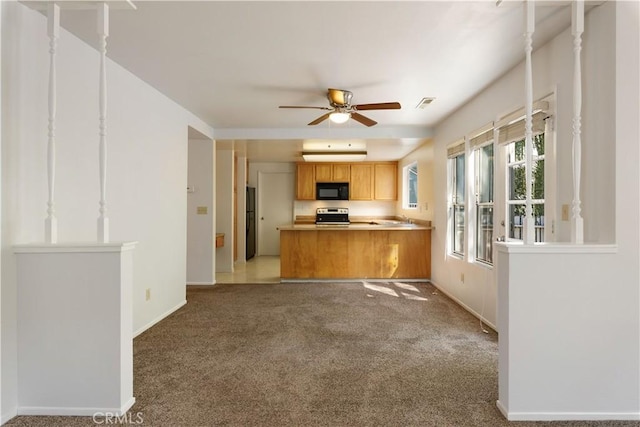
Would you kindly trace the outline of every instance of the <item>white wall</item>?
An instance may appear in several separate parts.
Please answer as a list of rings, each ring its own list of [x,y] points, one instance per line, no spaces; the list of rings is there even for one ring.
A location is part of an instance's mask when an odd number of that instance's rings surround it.
[[[482,92],[437,127],[434,140],[434,224],[436,228],[432,234],[432,277],[435,285],[492,325],[496,326],[496,289],[493,269],[451,257],[446,254],[447,224],[447,177],[446,146],[460,139],[466,134],[508,113],[524,106],[524,65],[520,64]],[[583,49],[583,76],[591,79],[583,84],[584,102],[582,126],[584,162],[582,185],[583,213],[585,220],[585,241],[611,244],[615,230],[614,209],[613,153],[612,138],[614,131],[611,82],[615,80],[611,64],[613,45],[611,17],[613,6],[609,3],[593,9],[586,19]],[[573,196],[571,164],[572,119],[573,45],[569,28],[533,54],[533,77],[534,99],[539,99],[552,92],[556,92],[557,110],[555,115],[556,131],[556,166],[557,184],[555,217],[560,218],[559,210],[562,204],[570,204]],[[556,221],[557,241],[568,241],[570,237],[569,221]],[[496,223],[496,237],[505,233]],[[464,273],[464,284],[460,278]]]
[[[368,217],[395,216],[396,212],[396,201],[359,201],[337,200],[311,201],[296,201],[294,203],[294,217],[299,215],[308,216],[315,216],[317,207],[340,207],[349,208],[349,213],[350,217]]]
[[[258,189],[258,177],[259,173],[293,173],[295,177],[295,163],[279,162],[254,162],[249,164],[248,169],[248,186],[255,187],[257,192],[260,191],[268,191],[268,189]],[[256,210],[260,209],[257,203],[258,198],[256,192]],[[260,213],[256,211],[256,220],[260,217]],[[293,212],[290,212],[291,217],[293,218]],[[256,249],[258,244],[256,240]],[[258,235],[256,239],[260,239]],[[315,214],[314,210],[313,214]]]
[[[253,162],[249,164],[248,171],[248,185],[252,187],[257,187],[258,181],[258,176],[260,172],[267,173],[296,173],[295,163],[283,162]]]
[[[218,149],[216,152],[216,225],[216,233],[224,233],[225,237],[225,246],[216,249],[215,253],[216,259],[215,267],[217,272],[233,272],[233,185],[234,163],[234,150]]]
[[[398,200],[396,206],[398,215],[404,215],[412,219],[416,219],[433,221],[434,206],[433,167],[433,145],[430,140],[399,161],[398,166]],[[403,168],[414,162],[417,162],[418,178],[418,205],[417,209],[403,209],[403,197],[404,185]]]
[[[190,125],[206,135],[213,134],[210,127],[118,65],[107,61],[108,103],[107,127],[108,155],[107,184],[107,205],[112,241],[135,240],[133,294],[134,309],[133,331],[140,332],[185,303],[186,249],[187,130]],[[47,193],[46,164],[48,61],[48,41],[45,16],[16,2],[2,2],[2,181],[2,420],[12,416],[16,409],[16,296],[15,261],[12,252],[13,244],[43,241]],[[65,31],[61,31],[58,59],[57,171],[55,200],[60,241],[96,241],[99,194],[98,169],[98,53]],[[151,289],[151,301],[145,301],[145,291]]]
[[[200,139],[189,139],[188,148],[188,184],[193,190],[187,194],[187,284],[215,284],[215,228],[216,214],[214,177],[215,151],[215,141]],[[206,207],[206,214],[198,214],[198,207]]]
[[[528,246],[499,244],[496,256],[499,261],[499,308],[499,407],[510,420],[580,420],[640,419],[640,331],[638,283],[640,279],[637,262],[632,266],[623,262],[624,256],[620,256],[611,245],[582,245]],[[634,239],[638,242],[637,232]]]
[[[438,126],[435,139],[435,190],[436,204],[432,267],[436,285],[492,324],[500,323],[500,408],[512,420],[607,419],[640,420],[640,237],[638,221],[640,215],[639,130],[640,66],[639,6],[637,2],[608,2],[590,11],[586,18],[583,48],[583,105],[582,124],[583,162],[581,192],[586,241],[612,245],[577,245],[514,246],[500,245],[500,310],[497,314],[495,270],[446,255],[447,197],[446,146],[475,128],[523,105],[524,79],[522,63]],[[534,53],[534,98],[539,98],[554,90],[557,102],[556,123],[557,185],[555,204],[557,210],[572,200],[571,161],[573,81],[572,38],[568,30]],[[558,241],[565,242],[570,238],[569,221],[556,221]]]
[[[603,198],[601,203],[614,203],[615,222],[610,217],[609,209],[590,212],[604,232],[598,235],[605,243],[608,239],[610,222],[615,224],[615,245],[556,245],[532,246],[499,244],[500,308],[499,407],[510,420],[640,420],[640,224],[640,173],[637,166],[640,159],[640,103],[640,5],[636,2],[609,2],[589,15],[585,29],[591,29],[591,36],[598,35],[611,52],[603,52],[601,58],[608,61],[609,70],[600,71],[604,64],[595,64],[589,69],[598,76],[584,85],[587,92],[595,91],[599,96],[586,96],[591,100],[590,109],[596,115],[590,117],[588,129],[596,133],[586,132],[592,142],[589,146],[603,161],[591,160],[592,165],[605,169],[603,176],[613,176],[615,188],[610,198]],[[587,176],[585,194],[592,195],[612,186],[609,179],[602,187]],[[612,81],[600,82],[601,74]],[[611,92],[602,92],[600,84],[608,88]],[[595,141],[604,148],[592,147]]]

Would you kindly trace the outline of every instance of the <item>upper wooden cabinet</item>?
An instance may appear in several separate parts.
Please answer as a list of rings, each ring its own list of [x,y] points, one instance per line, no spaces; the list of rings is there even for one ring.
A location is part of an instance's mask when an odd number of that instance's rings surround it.
[[[397,163],[386,163],[384,164],[374,164],[374,200],[397,200]]]
[[[350,169],[351,165],[347,164],[334,164],[332,170],[333,175],[332,177],[334,182],[350,182]]]
[[[373,165],[364,163],[360,164],[351,164],[350,198],[350,200],[372,200],[373,196]]]
[[[397,200],[397,162],[363,162],[361,163],[298,163],[296,173],[296,200],[315,200],[315,190],[316,182],[350,182],[350,200],[379,200],[384,201]]]
[[[321,164],[315,164],[315,178],[316,182],[350,182],[350,164],[340,164],[325,163]]]
[[[301,163],[297,165],[296,172],[296,200],[315,200],[315,164],[309,164]]]

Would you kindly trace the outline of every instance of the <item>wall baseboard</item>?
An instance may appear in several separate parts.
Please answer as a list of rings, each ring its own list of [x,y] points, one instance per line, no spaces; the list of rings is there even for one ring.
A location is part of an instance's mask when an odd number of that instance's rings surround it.
[[[551,412],[509,412],[499,401],[495,404],[508,421],[615,421],[636,421],[640,420],[640,412]]]
[[[489,327],[496,332],[498,332],[497,328],[494,324],[490,322],[480,314],[464,303],[456,297],[452,295],[432,280],[428,281],[441,292],[459,305],[475,317],[479,319],[485,325]]]
[[[184,300],[178,304],[174,307],[157,317],[133,333],[133,338],[134,338],[141,334],[156,324],[176,311],[185,305],[188,301]]]
[[[135,398],[131,397],[121,408],[81,408],[59,407],[19,407],[17,411],[17,415],[53,416],[89,416],[109,414],[116,416],[119,416],[126,413],[132,407],[135,402]]]
[[[197,282],[191,281],[186,283],[187,286],[212,286],[216,284],[216,281],[210,282]]]
[[[359,278],[353,279],[354,278],[328,279],[284,279],[280,278],[280,283],[334,283],[338,282],[343,283],[387,283],[391,281],[396,282],[410,282],[419,283],[430,282],[430,280],[425,278],[381,278],[383,279],[371,278],[363,279]]]

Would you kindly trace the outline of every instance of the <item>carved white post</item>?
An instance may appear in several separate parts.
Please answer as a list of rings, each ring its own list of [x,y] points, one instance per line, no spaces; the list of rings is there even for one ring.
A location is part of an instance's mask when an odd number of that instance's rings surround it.
[[[48,4],[48,31],[50,50],[49,88],[48,95],[48,110],[49,114],[48,121],[47,167],[48,188],[47,217],[45,220],[45,242],[53,244],[57,242],[57,220],[55,216],[54,200],[55,180],[56,153],[55,140],[55,130],[56,108],[57,103],[56,94],[56,55],[57,41],[59,37],[59,19],[60,15],[59,6],[53,2]]]
[[[109,6],[104,2],[98,4],[97,9],[97,27],[99,38],[100,64],[99,89],[99,164],[100,186],[100,194],[98,226],[98,243],[109,243],[109,221],[106,212],[106,168],[107,160],[106,137],[107,94],[106,75],[106,48],[109,24],[108,20],[109,14]]]
[[[525,31],[524,35],[525,41],[525,154],[525,171],[526,199],[524,229],[524,244],[533,244],[535,241],[535,222],[533,217],[532,200],[532,159],[533,155],[532,124],[533,89],[532,76],[532,38],[535,28],[535,4],[533,0],[525,0],[524,4],[525,10]]]
[[[583,0],[576,0],[572,2],[572,32],[573,38],[574,66],[573,99],[573,107],[574,111],[573,124],[573,141],[572,145],[573,165],[573,196],[572,207],[571,236],[572,242],[580,244],[584,242],[583,227],[583,219],[581,215],[580,187],[581,175],[581,117],[582,95],[581,62],[581,39],[584,28],[584,4]]]

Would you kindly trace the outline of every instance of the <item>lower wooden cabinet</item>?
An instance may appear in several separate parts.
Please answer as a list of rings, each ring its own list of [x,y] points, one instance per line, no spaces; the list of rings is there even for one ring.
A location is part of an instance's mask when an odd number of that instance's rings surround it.
[[[281,279],[345,279],[350,278],[389,279],[393,278],[406,279],[429,279],[431,271],[431,230],[426,229],[412,230],[280,230],[280,247]]]

